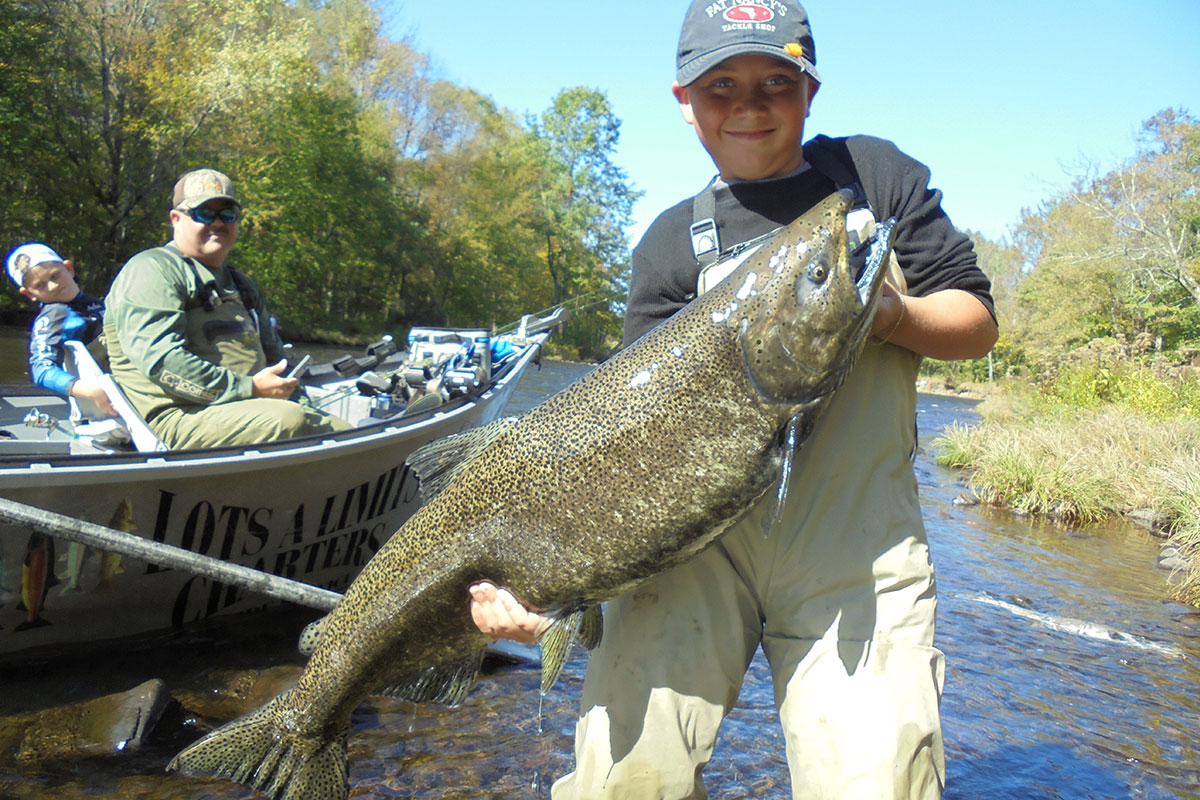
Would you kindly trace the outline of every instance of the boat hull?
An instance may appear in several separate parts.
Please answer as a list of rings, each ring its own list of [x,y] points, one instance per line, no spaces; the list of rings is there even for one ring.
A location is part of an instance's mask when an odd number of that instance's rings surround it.
[[[489,390],[410,420],[372,425],[344,436],[236,450],[36,461],[19,467],[0,467],[0,496],[23,503],[335,591],[344,590],[370,558],[419,506],[417,478],[404,463],[410,453],[425,443],[497,419],[537,347],[532,345]],[[199,576],[96,550],[0,523],[0,656],[62,645],[110,639],[200,622],[213,616],[255,611],[273,603],[264,597]]]

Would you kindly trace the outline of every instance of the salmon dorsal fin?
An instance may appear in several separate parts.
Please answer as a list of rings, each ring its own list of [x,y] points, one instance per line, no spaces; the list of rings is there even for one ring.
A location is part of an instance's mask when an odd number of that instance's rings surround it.
[[[466,469],[476,456],[483,451],[517,422],[518,417],[505,417],[481,427],[475,428],[431,442],[417,449],[406,459],[406,463],[418,477],[422,501],[426,503],[452,483],[461,471]]]
[[[421,670],[402,675],[380,688],[376,693],[415,703],[429,702],[452,706],[460,704],[476,682],[486,649],[481,649],[460,660],[431,666]]]

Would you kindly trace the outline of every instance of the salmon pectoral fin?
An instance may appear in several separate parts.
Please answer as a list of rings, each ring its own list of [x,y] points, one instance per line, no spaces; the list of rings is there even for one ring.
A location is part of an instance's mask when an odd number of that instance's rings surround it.
[[[300,653],[306,656],[311,656],[316,649],[324,632],[329,615],[323,617],[309,624],[303,629],[298,642],[298,649]]]
[[[415,703],[429,702],[452,706],[460,704],[476,682],[486,647],[472,653],[465,658],[428,667],[415,672],[404,673],[385,683],[375,693]]]
[[[603,625],[602,611],[599,604],[564,614],[555,620],[540,638],[542,672],[541,693],[546,694],[560,676],[569,655],[572,641],[578,641],[591,651],[600,643]]]
[[[347,747],[349,719],[331,739],[305,739],[288,735],[277,723],[281,700],[287,695],[282,695],[266,705],[215,730],[174,757],[167,768],[192,777],[221,777],[252,787],[272,798],[287,800],[344,800],[348,796]]]

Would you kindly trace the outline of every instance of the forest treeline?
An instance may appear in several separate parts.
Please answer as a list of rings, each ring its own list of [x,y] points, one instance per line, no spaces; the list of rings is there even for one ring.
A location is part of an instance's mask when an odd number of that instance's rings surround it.
[[[1083,166],[1068,189],[1023,213],[1010,241],[996,243],[973,234],[982,265],[991,277],[1002,332],[990,358],[963,364],[933,364],[957,377],[977,381],[1011,376],[1030,380],[1041,389],[1080,406],[1120,398],[1123,393],[1146,391],[1151,384],[1200,383],[1200,124],[1184,110],[1165,109],[1143,124],[1134,154],[1107,173]],[[1182,410],[1200,416],[1199,405]],[[1187,396],[1200,399],[1200,391]]]
[[[625,297],[630,213],[639,194],[613,160],[621,125],[602,90],[565,87],[539,116],[522,120],[479,93],[438,78],[427,57],[405,42],[386,39],[372,4],[359,0],[16,0],[0,6],[0,245],[41,238],[75,261],[85,289],[101,295],[129,255],[169,239],[167,213],[172,183],[185,170],[210,165],[233,176],[246,210],[235,262],[265,287],[287,335],[369,336],[418,324],[495,327],[564,301],[580,308],[558,344],[580,357],[602,357],[619,338],[618,310]],[[10,311],[29,307],[9,286],[2,301]]]
[[[287,334],[295,338],[368,337],[418,324],[493,327],[564,301],[583,308],[556,343],[564,354],[601,358],[618,342],[628,266],[627,230],[638,191],[614,161],[621,121],[599,88],[564,88],[541,114],[522,119],[472,89],[439,78],[428,58],[409,43],[386,38],[374,5],[356,0],[9,0],[0,10],[0,243],[45,239],[75,261],[85,289],[101,294],[129,255],[167,239],[166,213],[172,182],[186,169],[211,165],[233,176],[247,208],[235,262],[265,286]],[[1186,111],[1167,109],[1146,121],[1134,154],[1108,173],[1082,167],[1071,188],[1029,210],[1001,243],[973,234],[983,267],[992,276],[1002,336],[990,359],[929,366],[961,381],[1023,376],[1063,391],[1120,392],[1113,364],[1153,365],[1157,371],[1186,368],[1200,350],[1200,126]],[[29,312],[28,304],[6,285],[0,310]]]

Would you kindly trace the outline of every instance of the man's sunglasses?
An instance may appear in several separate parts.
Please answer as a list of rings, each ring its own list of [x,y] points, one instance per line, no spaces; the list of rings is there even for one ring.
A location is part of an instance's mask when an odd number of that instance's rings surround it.
[[[224,224],[233,224],[238,222],[240,215],[238,209],[234,207],[228,207],[217,210],[203,207],[198,207],[182,212],[188,215],[191,219],[199,224],[206,225],[213,223],[218,217]]]

